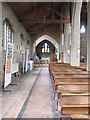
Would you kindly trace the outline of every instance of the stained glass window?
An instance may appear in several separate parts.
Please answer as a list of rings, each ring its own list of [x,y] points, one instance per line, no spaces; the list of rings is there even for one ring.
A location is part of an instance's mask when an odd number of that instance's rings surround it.
[[[46,42],[42,47],[42,53],[50,53],[50,47]]]

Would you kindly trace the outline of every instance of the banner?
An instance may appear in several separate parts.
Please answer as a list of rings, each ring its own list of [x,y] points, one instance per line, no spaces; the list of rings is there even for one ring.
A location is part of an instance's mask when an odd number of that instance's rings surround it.
[[[11,82],[11,74],[12,70],[10,69],[12,69],[12,65],[13,53],[13,46],[15,46],[11,43],[7,43],[6,50],[5,63],[5,70],[4,83],[4,88],[8,86]]]
[[[27,48],[26,53],[26,63],[25,72],[29,71],[28,70],[28,56],[29,52]]]
[[[23,49],[23,74],[25,71],[25,49]]]

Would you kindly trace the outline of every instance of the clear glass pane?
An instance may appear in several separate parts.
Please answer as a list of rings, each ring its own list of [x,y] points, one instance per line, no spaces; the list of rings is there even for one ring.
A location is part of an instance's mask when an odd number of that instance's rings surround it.
[[[44,53],[44,48],[42,48],[42,53]]]

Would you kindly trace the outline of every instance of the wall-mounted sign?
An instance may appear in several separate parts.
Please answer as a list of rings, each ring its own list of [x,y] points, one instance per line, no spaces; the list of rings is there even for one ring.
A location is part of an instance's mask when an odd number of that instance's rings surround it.
[[[25,71],[25,49],[23,49],[23,74]]]
[[[29,50],[27,48],[26,53],[26,63],[25,72],[29,71],[28,70],[28,60]]]
[[[76,57],[79,58],[80,58],[80,48],[77,48],[76,51]]]
[[[11,72],[12,66],[13,52],[13,44],[11,43],[7,43],[6,51],[5,62],[5,73],[4,84],[4,88],[8,86],[11,82]]]

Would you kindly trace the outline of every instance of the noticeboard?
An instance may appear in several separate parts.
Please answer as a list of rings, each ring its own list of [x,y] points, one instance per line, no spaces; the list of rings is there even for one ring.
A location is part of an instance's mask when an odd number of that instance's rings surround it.
[[[12,69],[11,71],[12,67],[13,51],[13,46],[15,46],[11,43],[7,43],[6,51],[5,60],[5,70],[4,83],[4,88],[8,86],[11,82],[11,73]]]

